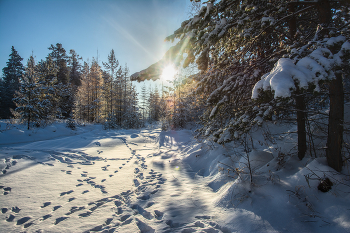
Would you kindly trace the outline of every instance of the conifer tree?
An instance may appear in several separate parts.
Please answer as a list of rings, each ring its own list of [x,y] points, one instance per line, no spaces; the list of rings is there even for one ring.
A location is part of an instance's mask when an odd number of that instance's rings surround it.
[[[40,104],[40,119],[46,123],[52,121],[56,119],[59,111],[56,91],[57,81],[57,75],[58,69],[56,65],[52,60],[51,56],[48,56],[45,61],[40,61],[36,67],[38,78],[38,91],[39,96],[38,96]]]
[[[38,76],[35,67],[35,61],[32,55],[28,60],[27,67],[25,68],[25,72],[21,79],[21,83],[20,88],[15,97],[14,100],[17,106],[16,111],[19,113],[21,121],[27,122],[27,129],[30,129],[32,123],[38,122],[40,118],[40,106],[38,88]]]
[[[70,76],[68,65],[68,59],[66,51],[60,43],[55,44],[57,45],[52,45],[48,49],[52,51],[49,55],[53,60],[58,68],[57,77],[58,82],[56,86],[58,98],[58,104],[61,116],[66,119],[72,117],[72,112],[74,104],[74,93],[70,84],[69,79],[69,74]]]
[[[116,92],[115,77],[117,69],[118,69],[119,63],[115,56],[115,55],[113,48],[108,56],[108,62],[103,62],[103,65],[107,71],[109,75],[104,75],[104,93],[106,105],[105,110],[106,108],[106,115],[110,117],[115,117],[115,113],[114,109]]]
[[[0,118],[4,118],[4,119],[12,117],[11,109],[15,110],[16,105],[13,100],[15,93],[19,90],[20,82],[22,75],[24,71],[24,67],[22,63],[23,58],[21,57],[12,45],[10,57],[7,63],[7,66],[3,68],[3,76],[0,88],[0,97],[1,101],[0,108]]]
[[[74,90],[76,91],[77,87],[79,87],[81,84],[81,76],[80,69],[81,71],[81,66],[79,62],[82,58],[74,51],[76,50],[71,49],[69,53],[71,55],[68,57],[69,71],[69,81],[72,85]]]

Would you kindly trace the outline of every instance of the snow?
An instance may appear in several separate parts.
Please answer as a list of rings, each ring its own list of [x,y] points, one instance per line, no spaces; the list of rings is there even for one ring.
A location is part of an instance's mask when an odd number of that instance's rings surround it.
[[[24,125],[12,125],[0,120],[0,184],[1,232],[161,232],[342,232],[350,232],[350,214],[348,209],[350,197],[349,178],[346,174],[338,173],[327,166],[325,157],[313,158],[308,157],[301,161],[289,153],[296,143],[296,136],[291,135],[277,139],[276,144],[266,145],[261,130],[251,134],[255,149],[246,153],[243,147],[232,142],[221,146],[208,141],[195,141],[192,130],[163,131],[156,125],[138,130],[103,130],[100,125],[77,126],[76,130],[67,129],[64,123],[56,123],[47,127],[27,131]],[[320,179],[328,176],[334,184],[329,192],[323,193],[317,189]],[[295,126],[270,124],[271,134],[295,131]],[[248,157],[254,182],[250,183],[248,164]],[[349,169],[344,166],[344,173]]]
[[[327,46],[332,46],[337,43],[342,43],[341,49],[338,53],[334,54],[327,48],[322,47],[314,50],[307,56],[302,58],[295,63],[292,59],[286,58],[280,58],[271,71],[262,76],[261,80],[256,83],[252,91],[252,99],[257,99],[259,96],[259,90],[268,91],[274,91],[274,98],[282,97],[283,98],[290,97],[293,91],[296,90],[296,83],[299,88],[306,89],[311,84],[315,85],[315,91],[321,91],[318,85],[321,80],[330,80],[335,77],[333,69],[342,65],[342,59],[347,51],[349,51],[350,45],[348,41],[345,41],[345,37],[341,36],[329,38],[326,43]],[[296,54],[296,51],[292,52]]]

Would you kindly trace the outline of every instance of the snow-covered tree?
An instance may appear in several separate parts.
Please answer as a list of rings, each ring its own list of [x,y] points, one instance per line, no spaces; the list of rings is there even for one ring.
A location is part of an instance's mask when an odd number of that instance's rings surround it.
[[[4,119],[12,117],[11,109],[15,110],[16,105],[13,100],[15,94],[19,89],[20,84],[20,80],[24,71],[24,67],[22,63],[23,58],[21,57],[12,45],[10,57],[7,63],[6,67],[3,68],[3,76],[1,81],[2,85],[0,87],[0,114],[0,118],[4,118]]]
[[[32,55],[28,60],[27,67],[25,68],[25,72],[21,79],[20,89],[16,93],[14,100],[17,106],[16,111],[19,113],[21,121],[27,122],[27,129],[30,129],[32,123],[36,123],[40,118],[40,107],[39,96],[38,81],[38,77],[37,73],[35,69],[35,63],[34,58]]]
[[[259,82],[257,82],[253,90],[253,99],[257,99],[265,93],[258,94],[258,90],[272,91],[274,99],[294,97],[297,109],[297,118],[301,118],[298,122],[298,155],[301,160],[306,152],[306,144],[305,123],[307,116],[306,100],[307,93],[315,98],[314,93],[326,92],[329,93],[329,117],[326,155],[329,165],[339,172],[342,168],[342,155],[344,111],[344,97],[343,82],[345,78],[349,76],[350,43],[346,40],[349,40],[349,17],[343,17],[344,13],[349,12],[349,6],[345,8],[339,5],[332,17],[330,1],[321,1],[318,7],[319,15],[319,27],[315,30],[313,38],[307,43],[301,45],[296,43],[291,51],[289,58],[280,58],[270,73],[265,74]],[[304,138],[300,139],[300,132],[304,132]],[[325,84],[330,87],[322,88]],[[322,100],[328,99],[328,95]],[[299,149],[302,144],[303,148]]]
[[[40,104],[40,119],[45,122],[49,122],[55,120],[59,116],[59,112],[57,94],[57,75],[58,69],[56,65],[52,60],[51,56],[48,56],[45,61],[41,61],[37,64],[36,69],[38,77],[38,92],[39,96],[38,96]]]
[[[66,51],[60,43],[55,44],[57,45],[51,45],[48,49],[52,51],[49,55],[55,63],[58,68],[57,77],[57,81],[58,81],[56,89],[58,90],[57,92],[59,104],[60,112],[63,118],[68,118],[72,117],[72,112],[74,104],[74,93],[71,86],[69,81],[70,75],[68,64],[68,60],[69,60],[67,56]],[[78,80],[74,80],[75,83]]]
[[[79,62],[82,58],[74,51],[76,50],[71,49],[69,53],[71,55],[69,56],[68,57],[69,77],[69,81],[72,85],[75,90],[81,85],[81,76],[80,69],[81,71],[81,66]]]
[[[289,115],[296,114],[296,119],[298,123],[298,150],[299,158],[303,157],[306,151],[305,111],[306,105],[303,93],[296,94],[294,100],[283,103],[296,111],[280,111],[273,106],[277,102],[251,101],[251,94],[254,86],[264,74],[272,70],[276,62],[292,53],[300,48],[305,48],[303,57],[311,53],[309,43],[313,43],[316,33],[322,38],[328,38],[342,34],[347,38],[349,33],[349,3],[342,1],[330,1],[326,0],[312,1],[272,1],[264,0],[260,1],[250,0],[240,1],[212,0],[204,3],[202,8],[196,15],[182,23],[180,28],[166,39],[170,41],[178,39],[177,43],[166,53],[162,60],[131,76],[136,80],[154,79],[159,78],[163,65],[172,62],[179,65],[182,61],[184,67],[195,63],[200,71],[196,78],[199,82],[196,92],[207,96],[206,108],[202,117],[203,126],[199,131],[198,136],[211,137],[219,143],[225,143],[237,139],[250,130],[253,125],[262,123],[263,119],[273,119],[272,116],[279,118],[284,114]],[[265,93],[261,98],[271,99],[271,94]],[[339,146],[342,140],[338,137],[330,137],[336,139]],[[337,90],[341,89],[341,79],[337,78],[339,84]],[[341,130],[329,130],[331,132],[341,134]],[[339,49],[331,53],[337,55]],[[331,81],[328,85],[333,86]]]
[[[105,106],[106,116],[113,117],[115,117],[115,106],[116,88],[115,90],[116,85],[115,84],[116,72],[119,66],[119,61],[116,59],[115,54],[113,48],[108,56],[108,61],[105,63],[104,61],[103,64],[107,73],[104,77],[104,83],[103,87],[105,100]]]

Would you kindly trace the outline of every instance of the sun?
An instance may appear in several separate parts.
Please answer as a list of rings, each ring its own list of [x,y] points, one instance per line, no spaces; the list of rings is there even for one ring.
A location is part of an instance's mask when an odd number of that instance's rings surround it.
[[[163,70],[161,77],[162,80],[167,81],[172,81],[174,78],[177,72],[177,71],[173,65],[167,65]]]

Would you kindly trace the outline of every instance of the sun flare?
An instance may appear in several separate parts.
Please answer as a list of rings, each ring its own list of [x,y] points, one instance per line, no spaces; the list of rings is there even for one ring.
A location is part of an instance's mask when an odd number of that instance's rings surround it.
[[[167,65],[163,70],[161,77],[162,80],[167,81],[172,81],[174,78],[177,72],[177,71],[173,65]]]

